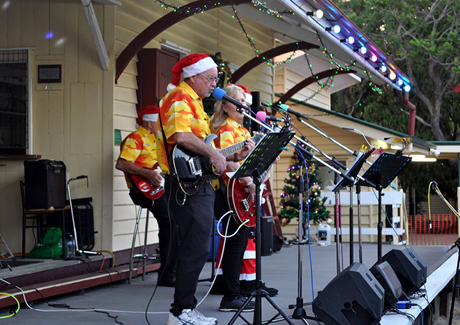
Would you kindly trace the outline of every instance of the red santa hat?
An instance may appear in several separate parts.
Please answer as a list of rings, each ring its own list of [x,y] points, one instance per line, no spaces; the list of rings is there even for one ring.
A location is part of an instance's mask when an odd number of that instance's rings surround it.
[[[170,91],[179,85],[181,81],[181,75],[185,78],[191,77],[201,73],[210,69],[217,66],[213,59],[204,53],[197,53],[186,56],[182,59],[176,63],[172,70],[173,75],[173,79],[171,83],[167,86],[167,90]]]
[[[241,88],[242,88],[245,93],[245,100],[248,105],[252,105],[253,99],[253,97],[251,93],[244,85],[238,84],[237,85],[235,85]]]
[[[148,122],[149,121],[156,122],[158,118],[159,108],[159,107],[150,105],[152,106],[146,106],[139,111],[138,114],[138,120],[137,122],[139,126],[142,125],[143,120],[144,121]]]

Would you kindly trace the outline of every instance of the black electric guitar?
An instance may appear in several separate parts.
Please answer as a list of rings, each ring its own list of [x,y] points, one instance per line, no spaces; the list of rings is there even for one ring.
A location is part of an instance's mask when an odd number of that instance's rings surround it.
[[[214,172],[214,168],[208,157],[199,155],[181,146],[177,145],[172,148],[171,154],[173,165],[173,172],[175,173],[181,188],[184,193],[188,195],[192,195],[196,194],[206,181],[219,178],[219,175]],[[242,141],[231,146],[221,149],[216,150],[225,157],[229,156],[243,149],[245,145],[245,141]],[[218,136],[212,134],[207,137],[203,140],[208,146]],[[263,134],[257,134],[250,139],[256,143],[263,137]]]

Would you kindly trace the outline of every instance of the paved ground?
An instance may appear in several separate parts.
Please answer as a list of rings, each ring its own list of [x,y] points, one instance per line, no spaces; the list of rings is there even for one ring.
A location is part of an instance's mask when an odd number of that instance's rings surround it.
[[[61,308],[49,307],[45,302],[37,302],[32,305],[33,310],[23,305],[16,316],[0,320],[1,324],[87,324],[114,324],[118,322],[124,324],[166,324],[167,314],[173,295],[173,288],[160,287],[155,288],[157,273],[148,274],[144,282],[140,277],[134,278],[132,285],[125,282],[115,285],[103,286],[82,292],[53,298],[51,303],[56,304]],[[337,273],[336,252],[336,245],[325,246],[311,245],[311,264],[310,260],[310,247],[302,244],[300,252],[298,246],[283,247],[280,251],[269,256],[262,257],[262,278],[268,286],[279,289],[279,295],[273,298],[274,303],[290,317],[293,311],[287,307],[296,303],[296,299],[299,295],[299,290],[305,302],[312,301],[313,294],[324,288]],[[223,313],[218,311],[221,296],[209,295],[197,308],[207,316],[217,317],[220,324],[228,324],[234,313]],[[428,275],[448,258],[441,247],[425,247],[413,246],[428,266]],[[377,244],[363,244],[363,263],[370,268],[377,260]],[[276,314],[275,309],[263,298],[262,309],[263,320],[269,319]],[[196,297],[202,300],[210,286],[210,281],[204,281],[199,283]],[[210,266],[208,262],[202,273],[202,279],[210,278],[211,273]],[[349,266],[349,248],[345,243],[344,248],[344,265]],[[298,272],[300,259],[302,263],[302,286],[300,290],[298,283],[299,276]],[[383,254],[394,248],[400,249],[400,246],[383,245]],[[242,314],[252,323],[254,312]],[[355,244],[355,262],[358,258],[358,246]],[[310,307],[305,307],[308,316],[313,316]],[[304,324],[303,320],[293,320],[293,324]],[[7,311],[0,311],[0,317],[8,315]],[[245,324],[239,318],[234,324]],[[311,277],[310,265],[313,265],[313,277]],[[317,324],[314,320],[308,324]]]

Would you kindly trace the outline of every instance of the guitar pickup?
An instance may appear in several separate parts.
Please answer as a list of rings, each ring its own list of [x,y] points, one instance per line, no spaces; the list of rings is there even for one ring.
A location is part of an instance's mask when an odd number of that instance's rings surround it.
[[[190,159],[188,162],[190,173],[194,175],[201,176],[202,176],[202,170],[200,162],[199,163],[198,159]]]

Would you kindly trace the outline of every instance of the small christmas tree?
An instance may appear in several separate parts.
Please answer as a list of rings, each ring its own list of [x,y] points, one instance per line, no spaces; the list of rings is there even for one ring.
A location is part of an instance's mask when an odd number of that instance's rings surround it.
[[[292,218],[299,218],[299,199],[298,190],[300,177],[304,177],[305,181],[305,190],[303,198],[303,224],[305,229],[308,221],[308,207],[310,214],[310,219],[314,224],[318,224],[324,221],[332,222],[329,215],[329,211],[326,210],[325,204],[326,198],[321,198],[321,192],[320,181],[317,177],[316,165],[311,161],[307,161],[308,175],[308,186],[306,180],[306,173],[303,162],[303,158],[296,150],[291,158],[291,166],[287,169],[288,177],[283,181],[287,184],[283,188],[280,201],[281,209],[280,214],[283,225],[288,224]],[[305,144],[297,144],[304,148],[305,148]],[[302,175],[300,175],[300,169],[302,165]],[[309,191],[307,195],[307,190]]]

